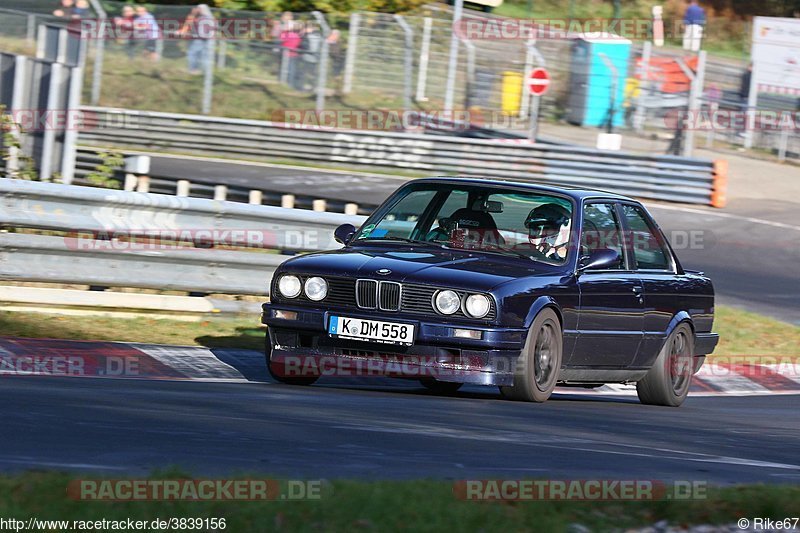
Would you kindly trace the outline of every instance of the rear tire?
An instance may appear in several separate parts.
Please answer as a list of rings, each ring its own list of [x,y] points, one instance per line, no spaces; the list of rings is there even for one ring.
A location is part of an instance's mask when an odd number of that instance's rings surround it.
[[[555,311],[549,308],[545,308],[539,313],[531,326],[526,341],[516,365],[513,386],[500,386],[503,397],[514,400],[536,402],[544,402],[550,397],[556,385],[562,362],[563,344],[563,337],[559,321]]]
[[[434,393],[446,395],[453,394],[459,390],[463,384],[462,383],[448,382],[436,380],[435,378],[423,378],[419,381],[425,388]]]
[[[280,369],[280,365],[274,364],[271,360],[272,349],[273,349],[268,332],[267,331],[265,342],[265,362],[270,376],[277,382],[289,385],[304,386],[311,385],[317,381],[318,376],[304,377],[291,377],[281,375]]]
[[[637,394],[642,404],[678,407],[683,403],[688,393],[694,372],[694,336],[689,325],[685,322],[678,325],[666,341],[653,366],[648,372],[643,379],[637,382]]]

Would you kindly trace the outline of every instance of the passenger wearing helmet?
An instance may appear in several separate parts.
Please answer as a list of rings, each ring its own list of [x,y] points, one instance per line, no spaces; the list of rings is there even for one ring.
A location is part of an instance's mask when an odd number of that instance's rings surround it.
[[[570,228],[570,215],[568,210],[556,203],[547,203],[539,206],[530,211],[524,225],[528,230],[528,236],[529,244],[540,254],[549,259],[561,261],[567,257]]]

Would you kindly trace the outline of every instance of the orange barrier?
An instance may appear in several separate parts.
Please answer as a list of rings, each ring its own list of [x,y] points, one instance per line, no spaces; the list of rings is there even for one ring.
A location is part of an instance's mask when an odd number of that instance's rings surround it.
[[[726,192],[727,194],[728,174],[728,164],[727,160],[719,159],[713,161],[713,175],[711,199],[710,205],[717,208],[724,208],[727,202]]]
[[[683,71],[675,58],[657,57],[651,57],[649,62],[648,73],[648,80],[657,83],[657,89],[665,93],[677,93],[689,91],[690,86],[690,81],[687,75]],[[698,56],[692,56],[683,59],[689,69],[696,71],[698,60]],[[640,56],[636,61],[638,73],[642,71],[643,60]]]

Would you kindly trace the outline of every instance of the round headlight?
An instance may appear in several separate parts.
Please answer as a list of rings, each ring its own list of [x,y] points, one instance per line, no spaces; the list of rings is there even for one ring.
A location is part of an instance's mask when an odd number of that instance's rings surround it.
[[[300,295],[302,285],[300,280],[297,276],[291,275],[283,275],[278,282],[278,289],[281,294],[282,295],[287,298],[294,298]]]
[[[487,296],[480,294],[472,294],[467,297],[465,301],[465,310],[468,315],[474,318],[481,318],[487,315],[490,309],[490,302]]]
[[[451,290],[444,290],[436,293],[434,301],[436,309],[441,313],[449,316],[459,310],[460,304],[460,299],[457,293]]]
[[[322,277],[311,277],[306,280],[305,285],[305,293],[308,298],[314,301],[319,301],[325,298],[327,294],[328,288],[327,282]]]

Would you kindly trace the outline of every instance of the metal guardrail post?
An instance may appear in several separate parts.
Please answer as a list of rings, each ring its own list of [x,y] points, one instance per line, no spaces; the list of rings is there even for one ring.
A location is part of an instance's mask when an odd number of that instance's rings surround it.
[[[783,125],[780,132],[778,148],[778,158],[779,162],[784,162],[786,158],[786,154],[788,146],[788,142],[789,132],[787,126]]]
[[[67,118],[63,141],[61,168],[62,183],[67,184],[71,184],[74,177],[77,149],[78,125],[77,116],[80,105],[81,94],[83,83],[83,70],[81,66],[69,68],[69,84],[66,104],[67,114]]]
[[[409,109],[412,107],[413,61],[413,41],[414,33],[412,29],[401,15],[395,15],[393,16],[404,32],[404,109]]]
[[[317,113],[323,111],[325,107],[325,96],[326,90],[329,53],[329,45],[328,40],[331,30],[323,14],[318,11],[313,11],[312,14],[319,24],[322,31],[320,54],[318,65],[317,83],[316,92],[316,103],[315,105]]]
[[[360,13],[352,13],[350,17],[348,43],[345,61],[343,77],[342,93],[347,94],[351,92],[352,88],[352,82],[355,69],[355,64],[358,41],[358,36],[360,24]]]
[[[42,143],[41,159],[39,171],[39,178],[43,181],[48,181],[52,178],[53,171],[55,139],[56,132],[53,127],[49,127],[43,132]],[[53,63],[49,65],[50,69],[49,84],[47,92],[46,109],[47,116],[54,116],[59,109],[58,104],[59,97],[58,93],[59,85],[62,81],[63,73],[67,67],[59,63]]]
[[[99,26],[95,46],[95,56],[93,68],[91,94],[90,99],[91,105],[96,105],[99,101],[101,92],[104,57],[105,40],[103,36],[107,34],[104,26],[108,24],[107,15],[99,0],[90,0],[91,5],[97,14]]]
[[[425,17],[424,20],[418,72],[416,94],[416,101],[420,102],[428,100],[425,95],[427,79],[428,67],[430,56],[430,51],[432,27],[432,17]]]
[[[691,85],[687,110],[689,115],[687,118],[688,126],[685,131],[682,155],[688,158],[692,156],[694,147],[695,129],[696,120],[700,109],[703,90],[706,60],[706,52],[702,49],[698,54],[698,61],[696,70]]]
[[[10,107],[9,111],[13,114],[25,107],[27,70],[28,66],[28,58],[21,55],[15,56],[14,74]],[[19,169],[19,149],[15,147],[9,147],[6,166],[9,175],[14,176]],[[21,133],[16,123],[12,123],[9,133],[16,141],[21,141]]]

